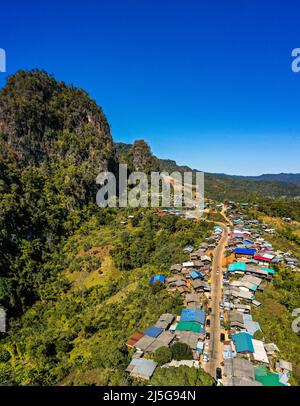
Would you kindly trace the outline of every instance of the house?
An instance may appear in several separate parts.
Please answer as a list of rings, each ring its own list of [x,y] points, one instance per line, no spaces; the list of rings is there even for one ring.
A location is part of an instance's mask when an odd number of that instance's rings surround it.
[[[179,275],[175,275],[172,277],[168,277],[166,280],[168,286],[171,287],[177,287],[177,288],[181,286],[186,286],[186,281],[184,277]]]
[[[6,333],[6,311],[2,308],[0,308],[0,333]]]
[[[258,322],[252,320],[252,316],[249,314],[244,314],[243,317],[244,321],[244,325],[247,332],[252,336],[258,331],[261,330],[260,326]]]
[[[236,352],[245,354],[254,352],[254,349],[252,341],[252,337],[248,333],[242,332],[241,333],[237,333],[232,336],[232,340],[234,341]]]
[[[199,278],[201,279],[204,279],[204,275],[200,272],[194,270],[190,272],[189,273],[190,276],[193,280]]]
[[[252,275],[247,275],[249,274],[245,275],[244,275],[240,281],[243,282],[247,282],[254,285],[259,286],[261,284],[262,280],[262,279],[259,278]]]
[[[169,313],[165,313],[163,314],[162,314],[155,325],[155,327],[162,328],[165,330],[167,330],[172,323],[175,318],[175,316]]]
[[[241,358],[234,358],[230,359],[225,359],[224,362],[223,385],[226,386],[261,386],[261,384],[255,380],[254,368],[251,362],[245,359]]]
[[[205,325],[206,314],[203,310],[199,309],[183,309],[181,313],[180,320],[182,322],[196,322],[202,324],[200,325]]]
[[[292,364],[293,363],[280,359],[276,364],[276,371],[278,371],[280,373],[292,372],[293,369]]]
[[[235,257],[238,258],[242,257],[247,258],[252,258],[255,254],[256,250],[255,249],[243,248],[236,248],[234,251]]]
[[[191,285],[195,291],[205,290],[204,289],[204,282],[198,279],[191,281]]]
[[[252,267],[248,269],[248,273],[264,278],[268,278],[269,275],[268,272],[261,269],[257,269],[253,267]]]
[[[126,372],[129,372],[131,376],[138,379],[149,380],[152,376],[157,366],[157,363],[152,360],[147,359],[143,358],[133,358],[126,370]]]
[[[185,302],[187,306],[191,305],[192,304],[196,304],[201,306],[201,303],[199,299],[200,299],[198,295],[193,293],[188,293],[185,298]]]
[[[143,337],[134,344],[134,346],[138,351],[147,352],[147,351],[149,347],[155,340],[155,339],[156,338],[145,335]]]
[[[188,345],[192,350],[196,350],[198,345],[199,339],[200,338],[204,339],[204,335],[202,334],[196,333],[198,332],[187,331],[181,330],[183,331],[176,331],[176,337],[178,341]]]
[[[268,344],[264,344],[265,349],[268,356],[272,356],[274,357],[278,355],[276,354],[280,351],[279,350],[276,344],[272,343],[266,343]]]
[[[258,261],[267,262],[272,262],[272,261],[275,256],[275,255],[265,253],[261,252],[253,257],[255,258],[254,259]]]
[[[252,339],[252,342],[254,350],[250,357],[252,361],[257,362],[266,363],[264,364],[269,364],[269,360],[262,341],[254,339]]]
[[[237,311],[248,314],[251,310],[251,306],[250,305],[246,305],[238,303],[233,305],[235,306],[234,307]]]
[[[188,262],[183,262],[182,265],[183,268],[193,268],[195,266],[193,261],[186,261]]]
[[[196,333],[203,334],[205,333],[203,326],[196,322],[185,321],[181,321],[177,324],[176,331],[191,331]]]
[[[150,284],[152,284],[156,282],[164,283],[165,281],[165,276],[161,275],[154,275],[156,276],[152,276],[150,280]]]
[[[170,344],[174,339],[174,334],[168,331],[164,331],[164,332],[160,334],[158,338],[156,339],[147,347],[146,352],[149,353],[153,353],[159,348],[169,346]]]
[[[194,248],[192,245],[189,245],[185,247],[184,246],[183,253],[190,254],[193,252]]]
[[[144,335],[151,337],[157,338],[163,331],[163,328],[152,326],[153,327],[149,327],[145,332],[144,330]]]
[[[140,332],[137,332],[135,333],[130,337],[126,343],[126,346],[130,348],[133,348],[138,341],[144,336],[144,334]]]
[[[237,263],[230,264],[228,267],[228,272],[233,272],[240,271],[245,272],[247,269],[246,263],[242,262],[235,262]]]
[[[181,264],[175,264],[170,267],[170,272],[174,274],[181,272],[182,266]]]
[[[205,256],[201,256],[201,260],[204,264],[208,264],[212,262],[212,260],[210,256],[204,255]]]
[[[240,290],[238,291],[231,291],[230,293],[232,297],[237,298],[248,301],[252,301],[254,296],[253,295],[251,292],[247,291]]]
[[[185,286],[181,286],[177,287],[177,289],[181,296],[185,297],[187,293],[188,294],[189,293],[189,289]]]
[[[233,327],[235,327],[243,329],[244,327],[244,321],[243,314],[235,310],[231,310],[233,311],[229,311],[228,316],[228,321],[230,322],[230,326]]]
[[[256,381],[260,382],[263,386],[284,386],[280,381],[280,379],[279,374],[273,373],[272,373],[263,365],[259,366],[256,366],[254,369],[255,377]]]

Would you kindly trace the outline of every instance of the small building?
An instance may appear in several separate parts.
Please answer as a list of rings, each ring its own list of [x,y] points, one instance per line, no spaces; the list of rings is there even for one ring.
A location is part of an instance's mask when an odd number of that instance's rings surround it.
[[[267,364],[269,364],[269,360],[262,341],[254,339],[252,339],[252,342],[254,350],[250,357],[255,362],[259,362]]]
[[[174,274],[176,274],[180,272],[181,272],[182,266],[181,264],[175,264],[170,267],[170,272]]]
[[[293,363],[280,359],[276,364],[276,370],[280,373],[292,372],[293,369],[292,364]]]
[[[235,344],[236,352],[240,353],[244,353],[246,354],[255,352],[254,351],[254,346],[253,348],[252,338],[249,333],[242,332],[241,333],[237,333],[232,336],[232,340],[233,340]]]
[[[164,329],[159,327],[151,326],[153,327],[149,327],[145,332],[144,330],[144,335],[151,337],[157,338],[163,331]]]
[[[266,343],[268,344],[264,344],[265,349],[268,356],[272,356],[274,357],[278,355],[276,354],[280,351],[279,350],[276,344],[274,343]]]
[[[204,326],[205,324],[206,314],[203,310],[199,309],[183,309],[181,313],[180,320],[182,322],[196,322]]]
[[[278,373],[272,373],[263,365],[259,366],[254,367],[255,377],[256,381],[260,382],[263,386],[285,386],[280,382],[280,378]]]
[[[162,314],[155,325],[155,327],[162,328],[165,330],[167,330],[172,323],[175,318],[175,316],[169,313],[165,313],[163,314]]]
[[[189,245],[185,247],[184,246],[183,253],[190,254],[193,252],[194,248],[192,245]]]
[[[130,348],[133,348],[138,341],[144,336],[144,334],[140,332],[137,332],[133,334],[126,343],[126,346]]]
[[[237,310],[233,310],[228,312],[228,320],[230,323],[231,328],[236,327],[242,329],[244,328],[244,321],[243,314],[239,312]]]
[[[199,339],[200,338],[204,339],[204,334],[200,334],[195,332],[189,331],[179,330],[181,331],[176,331],[176,337],[178,341],[187,345],[193,350],[196,350],[198,345]]]
[[[254,257],[256,251],[255,249],[243,248],[236,248],[234,252],[236,258],[244,257],[245,258],[253,258],[253,255]]]
[[[181,321],[177,324],[176,331],[191,331],[196,333],[203,334],[205,333],[203,326],[196,322],[185,321]]]
[[[192,304],[200,305],[201,308],[201,303],[198,295],[193,293],[188,293],[185,298],[185,302],[187,306],[188,306]]]
[[[235,262],[237,263],[230,264],[228,267],[228,272],[235,272],[239,271],[242,272],[246,272],[247,268],[246,263],[242,262]]]
[[[125,371],[129,372],[132,377],[139,379],[145,380],[149,380],[152,376],[157,366],[157,363],[152,360],[147,359],[143,358],[134,358],[129,365]]]
[[[190,272],[189,273],[190,277],[194,280],[200,278],[200,279],[204,279],[204,275],[200,272],[194,270]]]
[[[154,275],[156,276],[152,276],[150,280],[150,284],[152,284],[156,282],[164,283],[165,281],[165,276],[161,275]]]

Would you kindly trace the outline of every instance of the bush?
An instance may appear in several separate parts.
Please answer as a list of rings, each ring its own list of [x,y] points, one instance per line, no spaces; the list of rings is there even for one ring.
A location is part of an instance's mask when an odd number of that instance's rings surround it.
[[[172,352],[170,348],[165,346],[157,349],[154,354],[154,361],[158,363],[159,365],[163,365],[171,361],[172,359]]]
[[[181,360],[192,360],[193,358],[192,351],[190,347],[187,344],[183,343],[177,342],[170,347],[172,354],[172,359],[180,361]]]

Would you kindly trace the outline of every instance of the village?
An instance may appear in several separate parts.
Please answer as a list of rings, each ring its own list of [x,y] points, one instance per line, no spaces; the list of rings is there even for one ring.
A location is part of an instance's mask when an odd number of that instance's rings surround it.
[[[197,247],[186,246],[183,252],[189,255],[189,261],[172,265],[167,276],[154,274],[149,283],[159,283],[164,284],[169,293],[179,292],[183,300],[183,307],[180,315],[162,314],[155,324],[142,332],[137,331],[125,342],[128,348],[134,349],[134,355],[126,370],[134,378],[144,380],[150,379],[158,365],[153,359],[155,352],[162,347],[170,347],[176,343],[184,343],[191,349],[193,359],[177,361],[173,360],[160,367],[167,368],[185,365],[191,368],[202,368],[214,377],[216,385],[231,386],[288,386],[293,367],[291,363],[280,357],[280,350],[274,342],[265,342],[259,323],[254,320],[250,311],[262,305],[256,298],[256,292],[263,292],[267,284],[271,282],[275,274],[276,265],[297,269],[298,262],[291,252],[276,251],[268,240],[268,235],[275,233],[275,230],[255,219],[250,219],[235,207],[234,202],[229,202],[227,208],[222,203],[215,206],[221,211],[227,223],[214,225],[213,234]],[[160,215],[170,214],[183,215],[176,210],[161,211]],[[240,207],[246,207],[248,203],[242,203]],[[191,213],[185,216],[191,219]]]

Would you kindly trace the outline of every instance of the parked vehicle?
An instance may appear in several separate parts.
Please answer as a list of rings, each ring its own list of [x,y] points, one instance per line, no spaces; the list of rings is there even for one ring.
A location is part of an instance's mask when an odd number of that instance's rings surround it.
[[[207,319],[206,322],[207,327],[211,326],[210,325],[210,319]]]
[[[224,341],[225,339],[225,335],[226,334],[222,333],[220,335],[220,341]]]
[[[217,369],[216,367],[216,378],[217,380],[222,379],[222,369],[218,367]]]
[[[209,340],[210,338],[210,334],[208,331],[206,334],[206,339]]]

